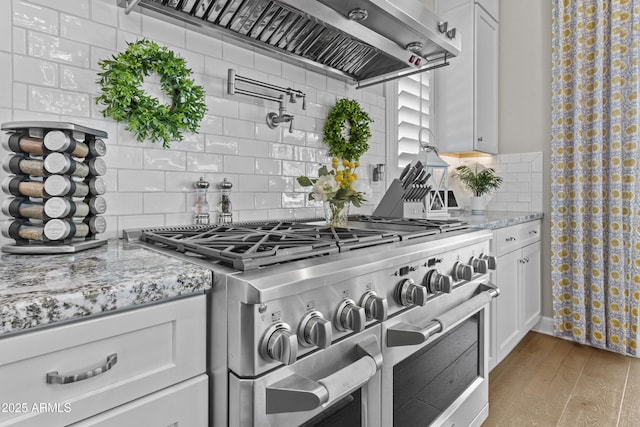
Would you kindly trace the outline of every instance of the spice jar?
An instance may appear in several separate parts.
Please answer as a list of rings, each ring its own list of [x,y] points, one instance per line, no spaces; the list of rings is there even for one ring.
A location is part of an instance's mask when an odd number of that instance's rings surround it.
[[[44,191],[50,196],[57,196],[84,197],[88,195],[90,191],[90,187],[86,183],[75,181],[63,175],[52,175],[44,181]]]
[[[25,196],[37,198],[42,198],[46,197],[44,182],[31,180],[27,176],[21,175],[19,176],[9,177],[4,180],[2,184],[2,189],[4,193],[16,196]]]
[[[53,134],[47,140],[47,145],[42,138],[37,138],[18,133],[13,134],[5,141],[3,141],[3,146],[6,150],[18,153],[27,153],[41,156],[53,152],[64,152],[76,157],[85,158],[88,153],[97,157],[105,155],[107,150],[105,142],[101,138],[96,138],[86,143],[70,139],[68,145],[64,143],[65,138],[51,132],[59,132],[65,135],[63,131],[52,131],[47,134]]]
[[[17,240],[24,240],[45,241],[46,239],[44,235],[44,226],[41,224],[34,224],[22,221],[6,221],[2,223],[1,232],[4,237]]]
[[[85,158],[89,153],[89,147],[82,142],[77,141],[64,132],[59,130],[53,130],[45,133],[43,140],[43,144],[46,149],[52,152],[61,152],[68,153],[75,157]]]
[[[92,217],[88,217],[84,219],[84,224],[88,225],[91,234],[96,234],[105,233],[107,225],[105,218],[101,216],[94,216]]]
[[[79,217],[86,217],[90,212],[89,204],[82,202],[77,202],[65,198],[57,197],[53,197],[45,201],[44,208],[44,212],[48,218],[56,218]]]
[[[6,173],[21,174],[44,177],[49,174],[45,168],[43,160],[17,155],[13,156],[8,156],[2,161],[2,166]]]
[[[45,210],[43,204],[34,202],[27,198],[17,197],[19,198],[10,198],[5,200],[2,205],[2,211],[5,216],[22,217],[44,220],[45,218]]]
[[[103,179],[99,177],[93,177],[88,179],[83,182],[89,187],[91,195],[101,195],[105,194],[106,190],[106,185]]]

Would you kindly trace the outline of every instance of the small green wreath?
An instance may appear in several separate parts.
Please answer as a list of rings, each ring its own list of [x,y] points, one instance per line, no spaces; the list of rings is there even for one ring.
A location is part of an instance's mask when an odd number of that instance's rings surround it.
[[[334,156],[350,161],[356,161],[368,150],[369,146],[366,141],[371,137],[371,133],[369,123],[374,121],[370,118],[367,112],[363,111],[357,101],[345,98],[338,101],[329,114],[324,127],[324,141],[329,147],[329,153]],[[346,129],[345,125],[348,120],[350,125],[349,136],[347,141],[343,135]]]
[[[98,74],[100,78],[99,82],[102,92],[96,99],[96,103],[102,103],[107,107],[102,110],[103,117],[110,117],[118,121],[128,121],[126,129],[136,134],[137,141],[141,142],[148,138],[152,143],[162,139],[163,148],[169,148],[172,141],[183,139],[182,131],[196,132],[206,110],[203,88],[195,84],[191,77],[192,72],[186,65],[186,61],[167,48],[149,40],[144,39],[129,44],[126,51],[113,55],[112,59],[101,60],[97,63],[104,71]],[[171,105],[164,105],[156,98],[146,95],[142,87],[145,78],[153,73],[160,75],[161,89],[171,97]]]

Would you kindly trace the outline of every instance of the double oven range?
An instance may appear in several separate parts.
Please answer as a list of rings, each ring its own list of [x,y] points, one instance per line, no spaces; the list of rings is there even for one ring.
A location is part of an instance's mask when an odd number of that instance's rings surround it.
[[[466,224],[455,220],[403,220],[364,216],[352,217],[347,228],[332,228],[313,222],[267,222],[212,226],[166,227],[125,232],[127,237],[208,267],[213,273],[213,286],[208,296],[209,324],[210,425],[217,426],[353,426],[480,425],[488,413],[488,389],[489,305],[499,291],[489,280],[489,269],[495,269],[495,257],[489,255],[490,231],[471,229]]]

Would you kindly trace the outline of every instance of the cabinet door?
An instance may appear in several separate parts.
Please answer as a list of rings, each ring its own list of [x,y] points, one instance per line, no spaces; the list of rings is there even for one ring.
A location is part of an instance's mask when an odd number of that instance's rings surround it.
[[[72,425],[72,427],[136,427],[140,426],[159,427],[206,427],[208,422],[208,376],[204,374],[197,377],[152,394]]]
[[[521,264],[521,275],[520,280],[522,292],[522,308],[521,319],[524,331],[529,331],[540,320],[541,314],[541,243],[537,242],[522,249],[522,258],[525,262]]]
[[[480,5],[486,11],[497,21],[499,22],[499,0],[476,0],[476,3]]]
[[[498,149],[498,72],[499,68],[498,55],[499,44],[498,25],[482,7],[475,6],[475,77],[475,127],[474,144],[476,150],[491,153],[497,153]]]
[[[518,250],[507,254],[498,258],[497,263],[496,278],[500,293],[496,303],[497,341],[497,364],[514,348],[518,341],[520,328],[519,323],[519,286],[518,282],[519,274],[520,251]]]

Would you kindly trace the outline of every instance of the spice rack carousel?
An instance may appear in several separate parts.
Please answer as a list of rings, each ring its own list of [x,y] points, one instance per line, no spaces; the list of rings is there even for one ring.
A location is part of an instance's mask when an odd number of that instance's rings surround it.
[[[2,224],[2,234],[6,237],[15,240],[15,244],[3,245],[2,252],[20,254],[45,254],[72,253],[106,244],[106,240],[95,237],[106,230],[106,221],[102,215],[106,210],[106,203],[102,195],[107,191],[102,177],[106,172],[106,165],[102,157],[106,154],[106,146],[102,138],[108,137],[106,132],[66,122],[5,122],[0,128],[9,133],[2,146],[10,153],[3,159],[2,168],[11,175],[2,182],[2,190],[10,196],[2,205],[2,213],[11,218]]]

